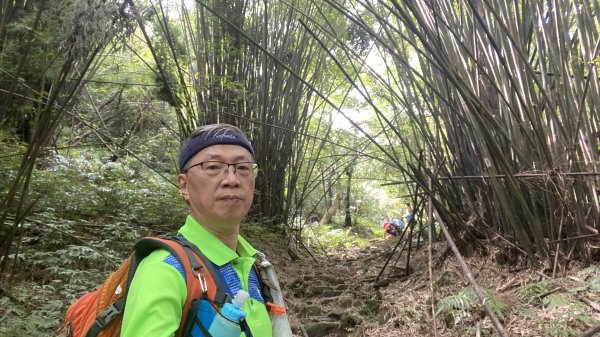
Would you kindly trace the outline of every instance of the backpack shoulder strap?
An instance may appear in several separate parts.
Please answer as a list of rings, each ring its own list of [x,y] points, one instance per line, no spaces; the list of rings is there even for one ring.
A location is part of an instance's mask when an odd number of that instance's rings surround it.
[[[229,299],[222,280],[218,277],[219,273],[215,270],[215,266],[200,250],[197,246],[190,242],[184,237],[180,235],[175,236],[171,235],[165,235],[164,238],[165,238],[174,242],[182,246],[190,260],[197,258],[202,264],[204,275],[206,277],[210,277],[215,286],[209,288],[207,294],[209,299],[215,303],[221,308]],[[163,238],[163,236],[158,237]]]
[[[258,260],[253,264],[253,268],[258,278],[261,295],[263,297],[265,304],[268,307],[267,303],[271,303],[273,302],[273,298],[271,294],[270,287],[265,280],[264,269],[260,266],[260,262]]]
[[[227,294],[222,290],[223,288],[218,279],[213,276],[215,274],[211,263],[200,251],[197,247],[189,242],[183,236],[163,235],[165,236],[151,237],[144,238],[137,242],[135,246],[127,289],[128,289],[136,269],[143,258],[147,256],[153,251],[157,249],[164,249],[170,252],[177,260],[184,270],[185,279],[188,295],[182,309],[182,319],[176,336],[180,336],[183,332],[186,325],[186,319],[191,308],[194,300],[204,296],[208,297],[212,301],[222,306],[227,300]]]

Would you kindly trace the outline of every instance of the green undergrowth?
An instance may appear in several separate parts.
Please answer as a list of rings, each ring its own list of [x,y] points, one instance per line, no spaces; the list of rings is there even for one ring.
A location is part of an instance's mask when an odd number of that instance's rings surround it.
[[[516,293],[522,306],[518,313],[521,317],[541,322],[539,329],[549,336],[579,336],[586,328],[600,323],[600,317],[585,301],[596,303],[600,300],[600,267],[592,266],[581,270],[573,275],[567,277],[564,282],[558,282],[545,278],[538,282],[525,285],[517,289]]]
[[[287,253],[287,245],[285,225],[276,225],[267,220],[262,221],[258,220],[243,223],[240,230],[243,237],[258,250],[264,253],[271,262],[277,262],[281,259],[288,259],[291,257]]]
[[[346,229],[342,228],[338,228],[328,225],[313,227],[305,229],[304,237],[309,246],[316,248],[319,251],[329,251],[343,248],[347,248],[365,245],[366,241],[362,238],[353,234],[351,228]]]
[[[22,223],[13,243],[7,264],[9,272],[4,273],[0,281],[0,336],[57,336],[68,305],[81,295],[96,288],[130,253],[135,241],[143,236],[175,231],[185,219],[187,206],[182,201],[173,183],[131,158],[121,158],[116,162],[106,161],[110,153],[71,150],[69,154],[54,153],[40,160],[32,176],[29,195],[25,199],[25,206],[32,210]],[[16,158],[3,156],[0,160],[0,171],[4,178],[0,182],[0,196],[4,196],[8,190],[16,169]],[[9,151],[22,151],[15,144]],[[176,175],[164,172],[165,177]],[[13,205],[12,210],[16,211],[19,205]]]
[[[578,336],[585,330],[600,323],[600,317],[592,306],[585,303],[586,299],[591,303],[597,303],[600,299],[600,267],[592,266],[576,272],[572,275],[557,279],[543,278],[536,282],[527,283],[506,294],[502,294],[487,288],[481,288],[486,302],[502,324],[516,330],[514,322],[530,322],[524,329],[545,336]],[[436,309],[436,315],[444,320],[448,329],[462,336],[493,336],[495,331],[488,320],[487,326],[481,326],[478,333],[473,326],[485,316],[482,304],[472,287],[466,287],[444,297],[437,302]],[[441,291],[446,286],[450,287],[456,282],[450,273],[444,273],[433,284],[435,291]]]
[[[308,247],[318,252],[325,253],[342,249],[365,247],[369,245],[372,240],[380,238],[382,234],[380,224],[364,219],[359,219],[350,227],[344,227],[344,217],[338,216],[333,218],[332,223],[327,225],[310,225],[304,228],[302,237]]]

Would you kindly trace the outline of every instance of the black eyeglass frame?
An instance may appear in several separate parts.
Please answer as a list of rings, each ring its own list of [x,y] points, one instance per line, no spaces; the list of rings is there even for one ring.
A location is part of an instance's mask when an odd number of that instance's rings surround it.
[[[207,161],[199,162],[198,163],[191,165],[184,170],[183,173],[187,173],[191,168],[199,166],[205,172],[204,164],[209,163],[218,163],[227,165],[227,168],[224,170],[225,176],[229,173],[229,169],[232,165],[234,169],[233,174],[241,178],[256,178],[258,171],[258,165],[254,162],[244,162],[230,163],[222,161],[212,160]],[[239,168],[236,166],[241,164],[252,164],[250,169],[251,173],[249,176],[242,176],[237,174]],[[214,176],[215,178],[218,174]]]

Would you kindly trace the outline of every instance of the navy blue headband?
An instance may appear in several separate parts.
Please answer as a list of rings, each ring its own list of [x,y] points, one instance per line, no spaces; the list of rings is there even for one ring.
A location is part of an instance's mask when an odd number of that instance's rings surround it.
[[[191,158],[200,151],[208,147],[215,145],[237,145],[246,148],[252,155],[254,158],[254,151],[249,141],[242,135],[226,131],[224,132],[208,132],[199,136],[190,139],[180,151],[178,163],[180,172],[184,172],[184,167]]]

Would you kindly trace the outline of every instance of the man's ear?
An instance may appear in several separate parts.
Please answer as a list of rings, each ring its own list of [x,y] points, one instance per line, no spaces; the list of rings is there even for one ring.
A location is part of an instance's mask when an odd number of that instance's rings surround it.
[[[189,193],[187,187],[187,175],[182,173],[178,175],[178,180],[180,193],[181,193],[183,197],[186,202],[189,202]]]

